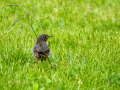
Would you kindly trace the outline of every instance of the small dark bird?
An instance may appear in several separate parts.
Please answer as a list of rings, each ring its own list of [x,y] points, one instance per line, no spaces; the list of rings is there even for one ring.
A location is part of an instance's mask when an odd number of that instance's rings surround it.
[[[51,36],[49,36],[45,34],[41,34],[43,35],[40,35],[37,39],[35,47],[33,49],[33,53],[36,59],[36,61],[40,60],[44,61],[42,60],[46,60],[47,57],[50,53],[50,49],[48,45],[47,46],[46,42],[49,37],[53,37]]]

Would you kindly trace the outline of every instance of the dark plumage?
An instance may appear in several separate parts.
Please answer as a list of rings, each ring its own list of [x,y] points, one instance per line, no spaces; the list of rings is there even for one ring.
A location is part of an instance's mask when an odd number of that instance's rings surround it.
[[[51,36],[49,36],[45,34],[43,34],[39,36],[36,42],[36,44],[34,48],[33,49],[33,53],[36,59],[36,61],[41,60],[46,60],[48,54],[49,56],[50,53],[50,49],[48,45],[47,46],[46,42],[49,37],[53,37]]]

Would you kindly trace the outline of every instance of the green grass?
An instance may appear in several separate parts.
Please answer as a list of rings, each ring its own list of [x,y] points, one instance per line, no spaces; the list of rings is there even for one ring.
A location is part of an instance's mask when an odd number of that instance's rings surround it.
[[[57,0],[26,0],[28,1],[22,0],[1,0],[0,11],[0,82],[0,89],[3,90],[64,90],[120,90],[120,1],[118,0]],[[38,36],[44,33],[53,36],[52,38],[49,38],[47,42],[50,47],[52,55],[50,57],[51,63],[48,62],[50,61],[35,63],[35,58],[32,52],[34,46],[36,42],[36,37],[33,31],[28,22],[27,18],[23,18],[18,21],[8,30],[6,29],[19,18],[23,16],[27,16],[33,27],[37,35]],[[24,11],[25,9],[36,16],[40,19],[40,23],[33,17],[25,12]],[[6,6],[6,4],[19,4],[19,6]],[[41,22],[41,27],[39,26]],[[79,83],[80,80],[82,84]],[[54,65],[57,64],[57,66]]]

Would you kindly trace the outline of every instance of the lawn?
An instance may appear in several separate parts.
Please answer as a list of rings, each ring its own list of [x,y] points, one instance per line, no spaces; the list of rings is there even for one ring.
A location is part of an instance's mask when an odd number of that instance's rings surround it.
[[[0,90],[120,90],[120,0],[25,0],[1,0],[0,11]],[[33,54],[33,48],[35,45],[37,39],[36,36],[37,34],[37,37],[43,33],[54,37],[49,38],[47,42],[51,50],[51,55],[48,60],[43,62],[39,61],[38,63],[35,62],[36,60]],[[8,4],[18,4],[18,6],[11,6]]]

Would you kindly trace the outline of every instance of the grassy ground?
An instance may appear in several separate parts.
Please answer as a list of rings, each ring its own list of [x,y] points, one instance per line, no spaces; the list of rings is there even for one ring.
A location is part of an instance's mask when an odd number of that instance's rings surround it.
[[[26,0],[28,1],[22,0],[1,0],[0,11],[0,89],[7,90],[16,90],[20,89],[25,90],[120,90],[120,1],[118,0],[57,0]],[[35,59],[33,55],[32,50],[35,44],[36,40],[35,34],[34,34],[32,29],[29,24],[28,19],[31,23],[37,35],[38,36],[44,33],[53,36],[51,39],[50,37],[47,43],[50,47],[52,56],[50,58],[50,62],[44,62],[34,63]],[[8,30],[6,29],[19,18],[24,16],[26,16],[29,18],[23,18],[19,20]],[[26,10],[33,14],[41,20],[39,24],[38,20],[27,13],[23,11]],[[19,6],[6,6],[6,4],[19,4]]]

